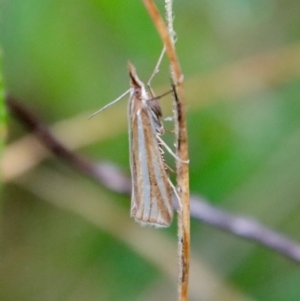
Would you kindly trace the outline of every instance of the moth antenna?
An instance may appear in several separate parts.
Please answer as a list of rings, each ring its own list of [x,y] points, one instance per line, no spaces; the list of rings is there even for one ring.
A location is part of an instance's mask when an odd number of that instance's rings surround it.
[[[130,89],[129,89],[116,99],[113,101],[109,103],[97,111],[95,112],[91,115],[90,115],[88,119],[90,119],[97,114],[104,110],[112,105],[113,105],[123,98],[126,95],[132,90]]]

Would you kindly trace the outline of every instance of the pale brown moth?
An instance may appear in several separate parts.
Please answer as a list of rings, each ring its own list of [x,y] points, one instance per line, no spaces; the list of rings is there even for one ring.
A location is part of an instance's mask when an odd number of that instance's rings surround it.
[[[173,215],[172,188],[177,196],[175,189],[169,178],[167,170],[167,166],[164,160],[164,153],[161,147],[163,145],[175,158],[180,160],[163,141],[160,137],[164,132],[164,127],[161,120],[162,114],[161,108],[157,100],[161,97],[154,97],[153,92],[149,95],[146,90],[144,83],[138,78],[134,67],[130,62],[128,65],[131,88],[115,100],[96,112],[90,116],[90,118],[118,101],[130,92],[128,107],[129,139],[130,151],[130,164],[132,179],[131,215],[135,220],[143,225],[152,225],[158,227],[167,227],[172,223]]]
[[[128,63],[131,88],[128,108],[130,155],[130,162],[132,178],[131,215],[137,221],[143,224],[153,225],[159,227],[165,227],[170,225],[173,215],[172,190],[161,147],[161,142],[160,135],[164,133],[164,128],[161,120],[162,114],[160,106],[156,98],[149,97],[144,85],[137,76],[135,69],[132,64]]]

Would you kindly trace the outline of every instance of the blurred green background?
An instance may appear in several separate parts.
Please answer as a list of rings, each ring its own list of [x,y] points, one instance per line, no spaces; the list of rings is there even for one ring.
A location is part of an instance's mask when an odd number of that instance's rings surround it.
[[[295,240],[300,242],[300,100],[300,2],[296,0],[209,0],[189,1],[175,0],[174,5],[174,25],[178,39],[176,45],[185,80],[189,138],[191,192],[205,197],[211,203],[233,213],[249,216]],[[5,186],[2,192],[1,227],[0,301],[113,300],[176,300],[176,221],[169,229],[161,230],[142,228],[129,218],[130,199],[104,189],[56,158],[43,159],[43,152],[27,135],[26,131],[13,118],[9,118],[8,146],[4,153],[3,175]],[[1,41],[3,53],[4,76],[7,93],[17,97],[54,130],[62,142],[94,161],[103,160],[113,162],[129,175],[126,99],[91,120],[86,120],[90,114],[128,89],[127,60],[132,61],[142,79],[146,81],[152,72],[162,48],[160,39],[141,1],[73,0],[69,1],[1,0]],[[300,272],[299,265],[268,249],[215,229],[196,220],[192,220],[191,300],[253,300],[300,301]],[[168,62],[166,58],[152,84],[157,94],[169,90]],[[170,97],[162,100],[166,117],[171,113]],[[161,0],[156,2],[164,15],[164,4]],[[167,134],[166,141],[172,144],[172,135]],[[8,176],[9,172],[19,169],[23,171]],[[166,158],[173,167],[172,158]]]

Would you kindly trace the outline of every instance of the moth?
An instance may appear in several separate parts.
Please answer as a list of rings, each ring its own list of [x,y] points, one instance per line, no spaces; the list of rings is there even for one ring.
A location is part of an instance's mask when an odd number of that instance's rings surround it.
[[[173,215],[172,190],[164,158],[160,136],[164,133],[164,128],[161,121],[162,113],[161,108],[156,98],[149,96],[142,81],[138,77],[132,64],[128,64],[131,87],[128,108],[129,132],[130,158],[130,163],[132,179],[131,215],[137,221],[143,224],[153,225],[157,227],[165,227],[170,225]]]
[[[161,108],[158,102],[158,97],[154,97],[153,93],[149,96],[144,84],[138,77],[134,67],[129,61],[128,66],[131,88],[118,98],[90,116],[91,117],[123,98],[126,94],[130,93],[128,105],[129,141],[130,165],[132,180],[131,211],[131,216],[138,222],[143,225],[151,225],[157,227],[167,227],[172,223],[173,215],[172,188],[175,189],[169,178],[167,167],[164,158],[164,151],[161,149],[163,144],[171,154],[176,157],[160,137],[164,132],[164,127],[161,120],[162,116]]]

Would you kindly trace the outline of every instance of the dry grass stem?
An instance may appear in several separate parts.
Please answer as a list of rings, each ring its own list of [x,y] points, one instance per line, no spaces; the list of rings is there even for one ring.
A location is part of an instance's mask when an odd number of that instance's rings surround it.
[[[149,13],[166,48],[166,52],[170,60],[171,74],[172,80],[177,90],[177,95],[175,105],[175,110],[177,125],[175,121],[175,129],[177,145],[177,156],[183,160],[188,161],[188,147],[185,111],[183,84],[183,77],[174,47],[173,32],[173,27],[172,23],[173,19],[172,12],[172,1],[166,1],[168,28],[166,26],[157,8],[152,0],[144,0],[144,3]],[[177,160],[177,188],[181,203],[178,207],[178,222],[179,256],[179,300],[184,301],[188,300],[189,267],[190,255],[190,206],[189,183],[189,166],[181,161]]]

